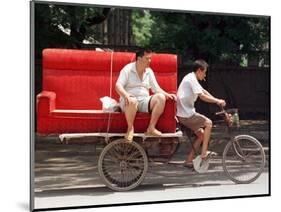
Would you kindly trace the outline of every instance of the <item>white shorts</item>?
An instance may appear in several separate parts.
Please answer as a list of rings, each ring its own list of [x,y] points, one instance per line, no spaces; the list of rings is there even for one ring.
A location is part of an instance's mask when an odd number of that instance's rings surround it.
[[[146,96],[148,97],[138,98],[132,97],[130,98],[135,98],[138,102],[138,112],[143,112],[148,113],[152,112],[150,110],[150,101],[152,97],[153,96]],[[125,102],[124,98],[121,98],[120,103],[120,107],[123,112],[124,112],[125,106]]]

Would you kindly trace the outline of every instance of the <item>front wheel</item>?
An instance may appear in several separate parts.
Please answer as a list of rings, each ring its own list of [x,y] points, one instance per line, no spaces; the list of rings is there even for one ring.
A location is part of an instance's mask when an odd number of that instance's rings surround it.
[[[256,180],[262,173],[265,166],[265,154],[262,146],[258,140],[251,136],[247,135],[241,135],[234,137],[234,139],[227,144],[224,150],[223,155],[223,168],[228,177],[234,182],[240,184],[245,184],[250,183]]]

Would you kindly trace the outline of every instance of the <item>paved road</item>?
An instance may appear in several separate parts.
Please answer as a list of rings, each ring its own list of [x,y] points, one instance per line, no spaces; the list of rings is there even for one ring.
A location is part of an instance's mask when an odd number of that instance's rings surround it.
[[[136,189],[128,192],[114,192],[104,187],[94,187],[66,189],[41,192],[36,194],[35,205],[36,208],[68,207],[75,206],[99,205],[108,204],[113,204],[133,202],[147,202],[156,201],[190,199],[222,197],[228,197],[249,195],[268,194],[268,175],[265,171],[257,181],[251,184],[243,185],[238,185],[226,180],[221,180],[218,182],[214,177],[220,177],[220,175],[216,174],[212,176],[204,176],[204,182],[191,183],[197,181],[197,177],[184,176],[187,178],[186,183],[180,183],[170,179],[166,179],[166,183],[162,184],[161,183],[149,184],[144,183]]]
[[[201,174],[195,173],[183,168],[179,165],[174,165],[150,166],[150,170],[147,175],[143,183],[135,189],[127,192],[116,192],[112,191],[106,187],[97,180],[95,184],[92,183],[86,184],[86,180],[78,182],[81,177],[75,178],[72,174],[72,179],[68,179],[74,183],[72,186],[63,188],[42,191],[36,193],[35,204],[36,208],[64,207],[92,205],[115,204],[134,202],[145,202],[169,200],[186,199],[215,198],[213,197],[227,197],[251,195],[268,194],[269,190],[268,183],[269,178],[267,168],[263,173],[254,183],[243,185],[234,184],[232,181],[228,180],[222,170],[218,165],[219,161],[215,161],[212,165],[207,173]]]
[[[35,208],[41,208],[64,207],[71,206],[108,204],[134,202],[141,202],[177,199],[191,199],[232,196],[239,196],[259,194],[267,194],[269,189],[268,186],[268,165],[259,179],[253,183],[246,185],[238,185],[228,180],[223,171],[221,165],[221,155],[223,148],[226,143],[225,139],[216,140],[212,140],[210,144],[210,149],[217,151],[220,155],[212,161],[208,173],[200,174],[194,172],[182,166],[186,149],[190,149],[189,143],[182,142],[177,153],[173,158],[173,164],[150,163],[148,172],[145,179],[141,185],[132,191],[126,192],[114,192],[104,186],[99,177],[97,170],[97,164],[98,156],[103,147],[99,144],[96,148],[91,144],[79,144],[63,145],[58,142],[58,138],[53,136],[47,137],[38,137],[36,141],[35,166]],[[251,124],[241,130],[253,135],[261,141],[266,150],[268,146],[268,132],[267,123],[254,126]],[[213,137],[222,137],[223,129],[219,129],[214,132]],[[268,158],[268,150],[266,152]]]

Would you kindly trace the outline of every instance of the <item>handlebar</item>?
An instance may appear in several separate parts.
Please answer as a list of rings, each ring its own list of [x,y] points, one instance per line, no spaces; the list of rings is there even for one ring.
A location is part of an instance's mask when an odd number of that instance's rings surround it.
[[[221,112],[216,112],[215,115],[221,115],[226,113],[226,111],[219,111]]]
[[[238,112],[238,109],[237,108],[233,108],[225,110],[223,107],[219,107],[221,108],[221,111],[215,113],[215,115],[222,115],[228,113],[233,114]]]
[[[232,126],[234,122],[234,124],[238,127],[239,127],[239,121],[238,110],[237,108],[233,108],[225,110],[224,107],[221,106],[221,111],[215,113],[215,115],[223,115],[224,117],[225,124],[226,122],[228,126]]]
[[[224,107],[220,105],[220,107],[221,111],[215,113],[215,115],[219,115],[226,114],[227,113],[224,108]]]

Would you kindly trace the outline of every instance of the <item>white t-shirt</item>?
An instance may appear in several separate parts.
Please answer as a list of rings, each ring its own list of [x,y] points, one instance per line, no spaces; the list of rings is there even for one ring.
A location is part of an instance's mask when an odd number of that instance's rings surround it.
[[[138,99],[149,96],[149,89],[152,89],[153,94],[154,93],[158,90],[159,86],[157,82],[154,74],[151,68],[146,68],[146,69],[143,75],[143,79],[140,79],[136,69],[136,62],[134,62],[126,65],[121,71],[116,83],[120,83],[124,88],[127,92],[134,96]]]
[[[177,92],[177,116],[181,117],[188,118],[195,114],[195,111],[194,104],[197,99],[199,94],[202,94],[204,89],[202,87],[199,83],[194,72],[193,72],[186,75],[181,82]]]

